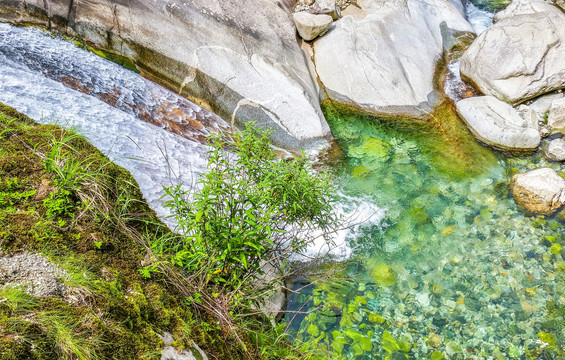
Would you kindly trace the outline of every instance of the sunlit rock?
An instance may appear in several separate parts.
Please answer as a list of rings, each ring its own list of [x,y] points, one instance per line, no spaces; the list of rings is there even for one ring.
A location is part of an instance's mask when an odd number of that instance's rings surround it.
[[[548,160],[555,161],[565,161],[565,139],[556,139],[550,141],[547,146],[544,150],[544,154]]]
[[[492,95],[511,104],[517,104],[548,92],[565,87],[565,25],[565,13],[554,5],[543,1],[535,0],[519,0],[513,2],[508,8],[496,16],[496,23],[484,32],[469,48],[462,56],[460,69],[462,77],[473,84],[486,95]]]
[[[296,40],[296,30],[291,17],[292,1],[283,0],[231,1],[207,0],[147,0],[118,2],[109,0],[50,0],[31,2],[20,0],[0,0],[0,19],[20,23],[33,23],[48,27],[60,28],[101,48],[131,58],[143,73],[221,116],[224,120],[239,125],[252,120],[260,126],[273,128],[272,140],[281,147],[299,149],[332,137],[319,105],[319,96],[303,54]]]
[[[549,215],[553,213],[565,203],[565,180],[558,175],[553,169],[547,168],[542,168],[527,173],[514,175],[511,182],[511,187],[514,198],[517,203],[526,210],[533,213]]]
[[[472,132],[477,138],[487,144],[501,149],[523,151],[533,150],[537,148],[541,139],[539,132],[528,122],[523,119],[513,107],[491,96],[483,96],[469,98],[459,101],[456,105],[457,110]]]
[[[333,19],[329,15],[321,14],[311,14],[307,12],[299,12],[293,14],[293,19],[295,23],[298,33],[305,41],[310,41],[321,35],[327,31],[333,23]]]
[[[555,130],[565,131],[565,98],[561,98],[553,101],[550,106],[548,110],[547,122],[549,127]]]
[[[401,1],[362,0],[358,2],[359,7],[350,6],[342,12],[343,17],[337,21],[328,33],[314,42],[314,59],[317,75],[324,89],[324,94],[331,100],[371,114],[425,118],[442,99],[441,93],[436,90],[434,75],[443,51],[443,40],[440,24],[445,21],[445,31],[473,33],[473,29],[456,6],[447,0]]]

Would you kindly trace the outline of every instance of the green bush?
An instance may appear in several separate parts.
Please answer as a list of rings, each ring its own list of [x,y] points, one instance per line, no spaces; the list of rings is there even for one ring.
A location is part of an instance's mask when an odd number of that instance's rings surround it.
[[[178,225],[176,231],[182,234],[181,240],[176,239],[169,244],[155,244],[154,248],[166,249],[171,253],[172,262],[192,274],[199,274],[200,286],[221,285],[224,290],[244,289],[258,275],[263,274],[261,269],[268,261],[277,268],[290,253],[301,253],[310,242],[320,235],[331,243],[331,233],[341,226],[341,219],[332,211],[336,196],[327,174],[312,171],[304,154],[284,159],[278,158],[269,141],[269,133],[248,126],[245,131],[236,133],[233,143],[223,143],[219,137],[214,137],[209,155],[208,172],[199,180],[196,192],[192,193],[182,190],[180,185],[164,189],[169,199],[165,206],[171,210]]]

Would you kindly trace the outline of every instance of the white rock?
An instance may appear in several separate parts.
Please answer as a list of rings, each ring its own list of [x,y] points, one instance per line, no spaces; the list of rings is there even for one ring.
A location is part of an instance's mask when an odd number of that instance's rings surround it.
[[[388,1],[374,0],[359,0],[360,9],[350,5],[343,13],[343,17],[334,23],[332,30],[314,42],[315,54],[314,60],[318,76],[328,97],[332,100],[375,115],[403,115],[422,118],[426,117],[433,107],[441,101],[442,95],[435,91],[434,75],[437,63],[443,51],[443,42],[440,25],[444,21],[447,27],[457,32],[473,32],[472,28],[457,7],[447,0],[392,0]]]
[[[229,1],[211,0],[150,0],[128,1],[94,0],[46,0],[30,7],[27,1],[0,1],[0,20],[38,24],[60,28],[101,48],[126,56],[138,64],[142,71],[197,103],[208,108],[229,122],[238,125],[251,121],[274,130],[272,138],[277,145],[287,148],[303,148],[318,140],[332,137],[319,105],[319,96],[301,50],[296,41],[296,31],[291,16],[292,1],[282,0]]]
[[[299,12],[293,14],[293,19],[295,23],[298,33],[305,41],[310,41],[323,34],[329,29],[333,22],[333,20],[331,16],[323,14],[315,15],[317,14],[311,14],[307,12]]]
[[[512,3],[507,10],[497,14],[497,22],[480,35],[462,56],[460,69],[462,77],[473,84],[486,95],[492,95],[511,104],[517,104],[545,93],[565,87],[565,13],[552,4],[537,0],[520,0]]]
[[[541,139],[539,132],[523,119],[519,115],[517,111],[509,105],[491,96],[482,96],[469,98],[459,101],[456,105],[457,111],[477,138],[485,143],[501,149],[526,151],[537,149]]]
[[[341,16],[341,10],[335,0],[316,0],[312,6],[313,12],[320,14],[327,14],[335,20],[339,19]]]
[[[554,92],[552,93],[543,95],[534,99],[528,106],[538,113],[539,116],[543,119],[551,106],[552,102],[558,99],[561,99],[565,97],[562,92]]]
[[[511,182],[511,188],[515,201],[526,210],[533,213],[543,214],[548,215],[553,213],[565,203],[565,180],[558,175],[553,169],[547,168],[542,168],[523,174],[514,175]]]
[[[552,129],[561,131],[565,131],[565,98],[561,98],[553,101],[550,106],[547,120],[548,126]]]
[[[565,161],[565,139],[556,139],[549,142],[547,146],[544,150],[544,153],[547,159],[553,161]]]
[[[539,130],[539,124],[541,120],[541,118],[538,113],[528,106],[523,104],[521,104],[515,108],[518,113],[523,120],[529,125],[529,127]]]

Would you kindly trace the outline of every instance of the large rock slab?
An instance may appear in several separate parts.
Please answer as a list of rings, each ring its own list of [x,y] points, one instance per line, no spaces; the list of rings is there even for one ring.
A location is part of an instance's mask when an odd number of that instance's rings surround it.
[[[462,56],[460,69],[463,79],[470,82],[485,94],[494,96],[511,104],[517,104],[550,91],[565,87],[565,17],[565,13],[553,4],[536,0],[517,0],[496,16],[496,23],[479,36]]]
[[[275,130],[272,138],[277,145],[288,148],[302,148],[319,139],[331,137],[330,131],[320,110],[318,94],[302,52],[296,40],[296,30],[289,11],[293,2],[289,0],[226,1],[218,0],[17,0],[0,0],[0,19],[17,23],[32,23],[62,29],[99,47],[129,57],[146,74],[197,103],[210,109],[229,122],[239,125],[250,120]]]
[[[541,138],[539,132],[527,120],[523,119],[513,107],[491,96],[483,96],[469,98],[459,101],[456,105],[457,111],[467,124],[471,131],[478,139],[487,144],[503,150],[522,151],[529,151],[534,150],[539,146]]]
[[[523,174],[518,174],[513,176],[511,182],[511,187],[514,198],[517,203],[526,210],[533,213],[548,215],[553,213],[565,204],[565,180],[558,175],[553,169],[547,168],[542,168]]]
[[[438,61],[443,53],[443,42],[440,23],[445,22],[444,26],[454,32],[473,32],[472,28],[456,5],[446,0],[427,0],[423,1],[411,0],[363,0],[356,2],[360,7],[350,6],[342,12],[343,17],[334,23],[334,27],[325,35],[314,42],[314,61],[318,77],[329,99],[375,115],[409,116],[423,119],[440,100],[442,96],[436,89],[434,76]]]

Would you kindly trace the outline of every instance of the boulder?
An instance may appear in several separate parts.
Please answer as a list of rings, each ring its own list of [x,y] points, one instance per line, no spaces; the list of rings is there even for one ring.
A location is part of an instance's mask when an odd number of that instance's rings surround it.
[[[544,154],[547,159],[551,161],[565,161],[565,140],[561,138],[555,139],[550,141],[544,150]]]
[[[515,151],[528,151],[535,150],[539,145],[541,138],[538,130],[532,127],[530,123],[523,119],[513,107],[491,96],[483,96],[468,98],[457,102],[456,107],[459,114],[467,124],[471,131],[478,139],[487,144],[500,149]]]
[[[513,2],[507,9],[496,15],[496,23],[479,36],[461,57],[461,76],[486,95],[491,95],[512,104],[517,104],[545,93],[565,87],[565,25],[565,13],[553,4],[538,0],[519,0]]]
[[[456,5],[446,0],[427,0],[423,1],[409,0],[360,0],[358,6],[349,6],[342,13],[343,17],[337,21],[328,33],[314,42],[314,61],[318,78],[324,90],[324,95],[331,100],[374,115],[395,116],[405,116],[417,118],[427,118],[429,113],[442,99],[441,93],[436,90],[435,74],[438,60],[443,52],[443,42],[441,24],[445,23],[444,34],[448,30],[455,32],[474,32]]]
[[[275,144],[285,148],[298,149],[332,136],[319,106],[319,96],[301,50],[297,42],[290,9],[294,2],[290,0],[226,1],[216,0],[144,0],[124,1],[102,0],[0,0],[0,19],[16,23],[30,23],[63,30],[95,46],[130,58],[143,73],[214,112],[229,122],[238,125],[253,120],[260,126],[273,128],[272,140]]]
[[[565,98],[561,98],[553,101],[549,107],[547,121],[548,125],[551,129],[561,131],[565,131]]]
[[[324,33],[329,29],[333,22],[333,20],[331,16],[323,14],[318,15],[305,12],[299,12],[293,14],[293,18],[298,32],[301,37],[306,41],[310,41],[316,38]]]
[[[553,169],[547,168],[542,168],[527,173],[514,175],[511,181],[511,189],[515,200],[521,207],[530,212],[538,214],[551,215],[565,203],[565,180],[558,175]]]

